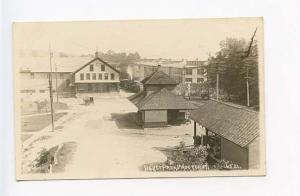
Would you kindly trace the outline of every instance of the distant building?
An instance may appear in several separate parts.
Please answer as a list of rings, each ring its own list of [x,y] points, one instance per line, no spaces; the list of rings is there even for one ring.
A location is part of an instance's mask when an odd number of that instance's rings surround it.
[[[179,83],[202,83],[207,81],[207,61],[197,61],[199,60],[191,61],[163,61],[153,60],[149,62],[147,61],[143,61],[133,64],[129,65],[127,71],[131,77],[131,79],[140,81],[150,75],[157,70],[157,65],[161,65],[160,70],[164,72]]]
[[[137,122],[144,127],[153,127],[184,123],[186,119],[186,112],[197,108],[182,97],[175,94],[171,91],[177,86],[178,82],[171,78],[164,72],[159,69],[143,80],[142,79],[143,88],[144,90],[130,97],[129,100],[137,106],[138,110],[138,118]]]
[[[152,74],[157,70],[158,64],[154,65],[149,65],[137,63],[135,64],[130,64],[128,67],[127,71],[133,80],[141,81],[145,78]],[[182,81],[183,73],[183,69],[179,67],[173,67],[166,65],[160,67],[160,70],[166,73],[167,74],[173,79],[179,83],[183,82]]]
[[[99,58],[96,51],[95,58],[78,69],[72,73],[72,85],[76,94],[92,93],[115,92],[119,92],[119,81],[120,83],[119,77],[120,71],[115,68],[106,62]]]
[[[113,66],[99,58],[96,53],[96,57],[92,59],[89,57],[75,57],[53,58],[52,69],[52,86],[53,92],[58,93],[59,96],[74,96],[75,94],[79,95],[85,93],[92,93],[115,92],[119,92],[119,71]],[[20,93],[24,95],[33,95],[48,96],[49,88],[49,77],[50,73],[49,62],[49,58],[42,58],[36,57],[34,58],[21,58],[17,64],[21,67],[19,85]]]
[[[234,105],[218,101],[210,100],[208,102],[201,106],[196,110],[192,111],[191,118],[194,122],[194,136],[197,136],[196,123],[206,128],[206,143],[211,147],[210,156],[217,161],[222,160],[232,161],[240,166],[244,169],[259,169],[260,155],[259,148],[260,140],[259,134],[260,130],[259,121],[259,112],[251,110],[242,106]]]
[[[186,61],[186,64],[184,68],[183,79],[184,83],[202,83],[207,81],[207,62],[205,61],[200,61],[196,60],[194,61]]]

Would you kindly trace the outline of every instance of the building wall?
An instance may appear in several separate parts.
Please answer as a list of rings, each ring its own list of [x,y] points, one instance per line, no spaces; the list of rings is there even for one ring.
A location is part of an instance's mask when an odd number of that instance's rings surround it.
[[[21,72],[20,75],[21,80],[20,81],[20,88],[21,94],[43,94],[49,92],[49,73],[45,72]],[[72,75],[71,77],[71,73],[62,72],[54,73],[56,72],[52,73],[52,82],[54,92],[56,89],[56,82],[57,82],[57,86],[58,92],[68,92],[71,90],[70,86]],[[56,79],[57,76],[57,80]]]
[[[232,161],[237,164],[241,166],[243,168],[248,168],[248,150],[247,148],[243,148],[223,138],[221,138],[221,159]]]
[[[94,61],[87,66],[82,69],[75,74],[74,78],[75,78],[74,82],[77,83],[114,83],[114,82],[118,83],[119,81],[119,73],[114,70],[105,64],[98,60],[97,60],[95,61]],[[85,75],[83,79],[81,79],[81,74]],[[93,66],[93,70],[90,70],[90,66],[92,65]],[[87,74],[89,74],[90,78],[91,79],[88,79]],[[104,66],[104,70],[101,69],[101,66]],[[111,77],[111,74],[114,74],[114,78]],[[97,78],[93,78],[93,75],[97,76],[95,77]],[[106,79],[105,77],[107,74],[108,78]]]
[[[76,93],[100,93],[115,92],[119,92],[119,87],[118,83],[80,83],[76,84]]]
[[[254,141],[250,143],[248,147],[249,149],[249,169],[259,169],[260,159],[260,149],[259,151],[260,140],[258,136]]]
[[[146,77],[150,75],[155,71],[156,71],[158,67],[156,66],[146,65],[138,64],[128,65],[128,70],[127,72],[131,75],[133,80],[137,80],[140,81],[144,79]],[[170,67],[161,66],[160,69],[170,76],[173,79],[179,83],[182,82],[183,76],[183,70],[182,68]]]
[[[206,82],[207,80],[206,69],[203,67],[186,67],[184,70],[184,82],[186,83],[190,82],[191,83],[199,83]]]
[[[151,127],[162,126],[167,125],[167,110],[147,110],[149,111],[144,111],[144,127]]]

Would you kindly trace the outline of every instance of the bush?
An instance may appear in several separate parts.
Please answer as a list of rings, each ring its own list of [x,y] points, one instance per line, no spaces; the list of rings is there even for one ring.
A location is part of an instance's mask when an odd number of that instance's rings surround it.
[[[211,165],[211,169],[225,170],[229,170],[242,169],[241,166],[238,165],[238,164],[231,162],[233,161],[223,160],[223,159],[221,160],[217,163],[212,166]]]
[[[145,164],[143,169],[145,170],[143,171],[150,171],[154,172],[159,171],[190,171],[205,170],[209,169],[209,167],[206,161],[207,155],[208,155],[207,150],[205,146],[200,146],[189,148],[185,147],[185,143],[182,141],[177,148],[173,149],[170,153],[166,162],[162,163],[157,163]]]

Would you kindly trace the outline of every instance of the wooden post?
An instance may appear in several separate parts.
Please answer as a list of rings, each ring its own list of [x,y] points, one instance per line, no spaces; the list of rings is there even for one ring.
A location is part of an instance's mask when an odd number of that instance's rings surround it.
[[[208,142],[208,131],[206,127],[205,140],[205,146],[207,146]]]
[[[50,66],[49,79],[49,85],[50,101],[51,117],[52,133],[54,130],[54,122],[53,107],[53,96],[52,92],[53,94],[52,89],[52,58],[53,54],[51,50],[51,46],[49,44],[49,49],[50,57],[49,62]]]
[[[197,134],[197,124],[195,120],[194,122],[194,141],[195,141]]]
[[[57,69],[57,64],[55,64],[55,68],[56,82],[56,102],[58,103],[59,102],[58,99],[58,82]]]
[[[217,71],[216,85],[216,99],[219,100],[219,74]]]
[[[250,101],[249,88],[249,76],[247,75],[249,75],[248,71],[249,73],[248,67],[247,65],[246,76],[246,81],[247,95],[247,104],[248,108],[250,105]]]

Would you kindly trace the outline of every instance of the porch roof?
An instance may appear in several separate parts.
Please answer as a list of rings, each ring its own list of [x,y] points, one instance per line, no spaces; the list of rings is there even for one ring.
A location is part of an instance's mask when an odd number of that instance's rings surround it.
[[[260,131],[259,122],[259,112],[247,109],[241,106],[233,105],[222,102],[210,100],[208,102],[192,112],[191,118],[198,123],[205,127],[210,131],[215,133],[224,138],[242,147],[246,146],[259,136],[259,129]]]

